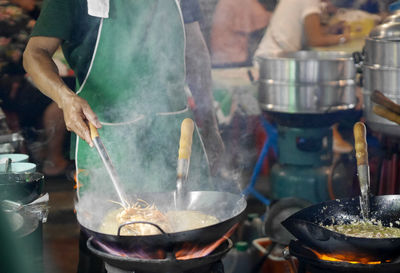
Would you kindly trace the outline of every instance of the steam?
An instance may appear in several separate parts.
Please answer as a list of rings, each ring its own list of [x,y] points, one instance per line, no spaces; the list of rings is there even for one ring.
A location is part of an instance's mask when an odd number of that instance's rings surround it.
[[[186,97],[182,96],[185,78],[183,44],[180,51],[173,43],[159,43],[176,38],[169,26],[161,30],[157,29],[164,20],[168,20],[170,13],[159,12],[155,18],[133,11],[132,17],[126,18],[126,23],[132,25],[129,21],[136,16],[143,17],[133,21],[142,25],[131,29],[125,28],[124,37],[132,37],[131,43],[122,45],[117,39],[110,46],[110,40],[106,41],[112,50],[102,57],[100,50],[95,58],[113,58],[120,63],[122,73],[111,73],[107,79],[96,79],[96,83],[88,81],[92,88],[114,88],[116,98],[107,98],[107,102],[102,105],[90,105],[104,124],[99,133],[119,176],[125,195],[133,202],[139,197],[151,203],[152,195],[148,192],[173,192],[176,187],[176,170],[181,123],[188,113],[164,114],[169,112],[183,110],[186,106]],[[93,159],[88,159],[83,167],[87,170],[88,174],[82,188],[79,200],[75,205],[79,222],[92,229],[98,227],[106,213],[119,206],[109,200],[120,202],[110,179],[98,155],[92,155]],[[238,194],[240,192],[238,184],[238,174],[230,174],[210,182],[208,175],[208,165],[198,136],[195,132],[194,137],[187,189],[191,191],[220,191]],[[168,204],[161,200],[155,200],[163,209],[172,207],[170,198]],[[160,1],[157,7],[161,12],[166,1]],[[227,206],[226,200],[213,200]],[[226,211],[221,211],[219,217],[227,217]],[[121,84],[121,79],[132,84]],[[176,71],[180,71],[182,77],[176,76]],[[137,29],[147,30],[137,34]],[[159,48],[150,53],[149,48]],[[146,200],[143,196],[147,196],[151,200]],[[111,126],[107,123],[118,123]],[[98,153],[93,148],[92,153]],[[152,34],[158,33],[157,38]],[[214,210],[210,206],[210,212]],[[165,53],[176,52],[176,54]]]

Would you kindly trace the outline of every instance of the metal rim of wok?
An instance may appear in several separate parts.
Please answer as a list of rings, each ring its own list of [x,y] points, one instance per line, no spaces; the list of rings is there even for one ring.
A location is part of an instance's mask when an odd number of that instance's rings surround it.
[[[283,226],[298,239],[307,246],[322,253],[328,254],[347,255],[351,254],[356,258],[379,258],[380,260],[389,259],[399,255],[400,251],[400,238],[368,238],[354,237],[335,232],[321,226],[320,224],[327,225],[340,222],[348,223],[353,220],[360,219],[360,200],[358,196],[353,198],[339,199],[323,202],[306,208],[292,215],[281,223]],[[371,218],[382,221],[382,225],[388,227],[390,222],[395,227],[400,228],[400,195],[385,195],[381,196],[372,196],[370,201],[371,203]]]
[[[188,206],[179,208],[181,210],[196,210],[209,215],[215,216],[217,208],[213,211],[208,207],[219,206],[212,200],[219,200],[228,204],[224,207],[230,211],[226,212],[234,215],[213,225],[200,228],[184,231],[153,235],[132,236],[122,235],[121,236],[102,233],[95,229],[91,229],[85,226],[84,223],[80,222],[83,231],[102,243],[112,247],[124,250],[130,249],[133,247],[143,247],[145,248],[158,247],[166,249],[174,247],[183,243],[207,244],[217,241],[237,223],[243,219],[247,203],[244,196],[227,192],[207,191],[193,191],[187,193],[187,200]],[[165,197],[164,201],[172,198],[174,192],[168,192],[164,193],[157,193],[157,195],[153,193],[138,194],[138,198],[142,199],[147,201],[150,196],[160,196]],[[196,204],[202,207],[204,205],[204,209],[197,207]]]
[[[102,259],[107,263],[118,268],[126,270],[131,270],[133,269],[138,270],[142,269],[151,272],[155,272],[160,270],[160,267],[162,267],[164,271],[173,272],[173,270],[179,268],[179,270],[185,271],[208,264],[218,261],[225,256],[228,251],[233,247],[233,243],[229,238],[220,245],[223,245],[219,247],[207,256],[185,260],[178,260],[174,258],[170,258],[166,257],[163,259],[143,259],[120,256],[116,256],[108,253],[104,253],[104,251],[98,249],[93,241],[93,237],[88,239],[86,244],[89,250],[93,252],[97,256]]]

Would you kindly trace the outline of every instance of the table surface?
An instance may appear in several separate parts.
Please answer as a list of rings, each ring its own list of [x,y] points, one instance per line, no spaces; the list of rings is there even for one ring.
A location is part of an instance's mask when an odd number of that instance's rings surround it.
[[[360,53],[365,43],[365,38],[359,38],[357,39],[353,39],[346,43],[331,46],[321,47],[313,47],[312,50],[323,51],[342,51],[347,53],[351,53],[359,51]]]

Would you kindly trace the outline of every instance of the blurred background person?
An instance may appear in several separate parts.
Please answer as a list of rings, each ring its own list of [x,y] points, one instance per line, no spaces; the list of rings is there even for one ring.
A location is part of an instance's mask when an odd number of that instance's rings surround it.
[[[251,65],[254,52],[263,36],[272,14],[270,10],[267,10],[267,6],[262,4],[257,0],[220,0],[217,5],[214,13],[210,40],[212,63],[213,67],[228,67],[247,66]]]
[[[42,165],[42,172],[48,176],[52,176],[63,175],[69,163],[65,158],[63,153],[66,130],[63,121],[63,115],[61,110],[49,99],[36,90],[25,74],[22,64],[22,55],[37,17],[40,11],[39,1],[31,0],[0,0],[0,98],[2,101],[1,107],[5,111],[10,128],[14,131],[24,130],[24,128],[44,128],[43,151],[34,151],[44,155],[32,155],[33,159],[40,158],[42,162],[34,162]]]
[[[256,51],[255,55],[258,56],[262,55],[275,56],[281,53],[288,52],[293,52],[307,49],[311,47],[315,47],[326,46],[345,43],[350,40],[350,35],[349,30],[341,26],[341,24],[336,26],[324,27],[321,22],[322,12],[322,3],[324,3],[325,11],[330,12],[335,10],[328,1],[314,0],[282,0],[279,1],[265,35]]]

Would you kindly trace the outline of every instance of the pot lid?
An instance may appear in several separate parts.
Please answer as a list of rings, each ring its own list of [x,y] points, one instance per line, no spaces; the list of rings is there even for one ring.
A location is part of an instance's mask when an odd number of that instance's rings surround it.
[[[391,21],[377,26],[370,32],[369,36],[370,38],[386,40],[390,40],[394,41],[396,40],[400,40],[400,23]]]

